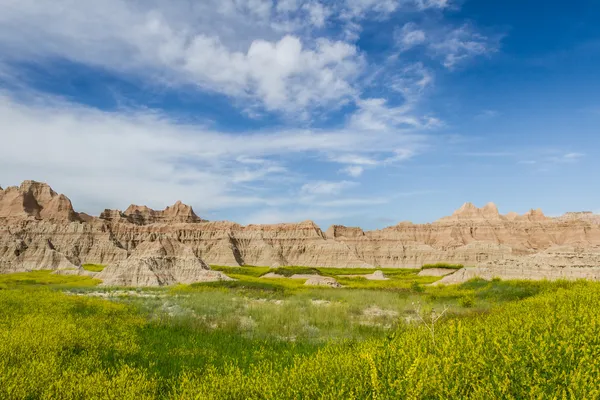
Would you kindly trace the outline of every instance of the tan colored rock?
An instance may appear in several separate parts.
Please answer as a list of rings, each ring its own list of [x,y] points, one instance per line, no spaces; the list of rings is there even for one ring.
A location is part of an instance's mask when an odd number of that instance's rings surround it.
[[[587,251],[567,246],[553,248],[543,252],[524,257],[491,261],[472,268],[464,268],[434,283],[433,285],[462,283],[474,278],[480,278],[488,280],[495,278],[506,280],[516,279],[521,280],[575,280],[579,279],[600,280],[600,249],[592,249],[595,251]]]
[[[191,223],[200,222],[201,220],[194,212],[191,206],[183,204],[181,201],[177,201],[174,205],[168,207],[162,211],[158,211],[151,209],[146,206],[130,205],[123,214],[130,222],[140,225],[146,225],[158,223]]]
[[[262,275],[261,278],[274,279],[281,279],[286,278],[286,276],[274,273],[275,272],[269,272],[269,273]]]
[[[79,217],[74,211],[70,201],[65,195],[55,193],[47,184],[34,181],[25,181],[18,187],[9,187],[0,193],[0,218],[31,218],[62,221],[78,221]]]
[[[95,277],[103,281],[102,286],[162,286],[176,284],[188,284],[198,282],[205,282],[227,280],[233,280],[221,272],[210,270],[209,266],[197,257],[190,248],[173,239],[167,238],[160,238],[154,241],[144,242],[139,245],[130,257],[123,261],[108,266]]]
[[[326,277],[315,275],[306,280],[307,281],[303,284],[306,286],[324,286],[334,288],[340,288],[343,286],[333,278],[329,277]]]
[[[77,266],[70,261],[65,255],[56,250],[49,239],[44,242],[37,242],[28,246],[21,242],[14,242],[12,247],[7,248],[13,253],[4,257],[5,261],[0,264],[0,273],[19,272],[25,272],[37,270],[77,269]]]
[[[382,271],[378,270],[379,271],[376,271],[371,274],[361,274],[339,275],[339,277],[345,277],[354,278],[359,277],[364,278],[368,280],[374,281],[378,281],[389,280],[389,278],[385,277],[384,273]]]
[[[143,206],[133,206],[124,211],[106,210],[97,218],[74,212],[68,198],[57,194],[46,184],[27,180],[18,187],[10,187],[0,191],[0,270],[23,271],[34,267],[57,269],[65,260],[76,266],[85,263],[120,265],[144,248],[143,244],[162,238],[177,242],[190,249],[194,256],[214,265],[235,265],[387,268],[419,268],[424,264],[444,262],[474,266],[525,258],[535,255],[544,259],[567,260],[574,253],[600,248],[600,219],[592,213],[570,213],[558,218],[547,217],[538,209],[522,215],[511,214],[500,215],[492,202],[480,208],[468,202],[450,216],[429,224],[414,224],[406,222],[380,230],[364,231],[360,228],[335,225],[324,232],[311,221],[289,224],[252,225],[244,226],[231,222],[207,222],[198,219],[191,208],[180,202],[162,211],[155,211]],[[48,240],[52,247],[47,251]]]

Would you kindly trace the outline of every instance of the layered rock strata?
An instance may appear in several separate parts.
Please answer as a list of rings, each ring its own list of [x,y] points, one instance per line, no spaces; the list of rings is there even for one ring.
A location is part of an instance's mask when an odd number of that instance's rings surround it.
[[[233,280],[221,272],[210,270],[209,266],[196,256],[190,248],[171,238],[160,238],[156,240],[141,243],[127,259],[111,264],[94,277],[102,280],[104,286],[134,286],[138,287],[153,286],[162,286],[176,284],[188,284],[196,282],[206,282],[226,280]]]
[[[191,208],[180,202],[161,211],[133,205],[123,212],[116,210],[105,210],[98,218],[75,212],[68,198],[53,191],[47,184],[27,180],[19,186],[0,190],[0,272],[23,271],[34,269],[72,269],[84,263],[104,264],[109,266],[108,271],[124,268],[143,270],[137,283],[190,281],[176,274],[172,278],[162,279],[162,272],[142,278],[150,262],[142,261],[145,252],[151,254],[148,243],[172,243],[186,260],[192,254],[201,262],[214,265],[237,266],[241,265],[343,267],[380,267],[417,268],[424,264],[445,262],[499,269],[502,264],[539,256],[544,264],[551,258],[559,264],[551,267],[568,266],[569,257],[583,257],[600,249],[600,217],[590,213],[570,213],[558,218],[547,217],[539,210],[533,210],[523,215],[512,213],[501,215],[495,205],[489,204],[481,208],[467,202],[451,216],[429,224],[413,224],[407,221],[381,230],[365,231],[359,228],[334,225],[324,232],[311,220],[299,223],[243,226],[232,222],[208,222],[198,217]],[[551,249],[563,248],[559,254]]]

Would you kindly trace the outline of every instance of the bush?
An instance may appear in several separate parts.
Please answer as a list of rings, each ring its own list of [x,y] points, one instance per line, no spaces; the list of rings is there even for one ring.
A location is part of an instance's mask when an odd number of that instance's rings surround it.
[[[475,304],[475,300],[474,296],[470,295],[465,295],[459,299],[459,305],[466,308],[470,308],[474,306]]]
[[[420,293],[424,292],[426,290],[417,282],[413,282],[411,285],[411,290],[415,292]]]

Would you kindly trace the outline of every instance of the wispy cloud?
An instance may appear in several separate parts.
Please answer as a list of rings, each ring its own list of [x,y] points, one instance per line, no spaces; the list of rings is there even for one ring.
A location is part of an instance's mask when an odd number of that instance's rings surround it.
[[[352,165],[344,168],[339,171],[352,177],[360,177],[364,171],[364,167],[356,165]]]
[[[460,156],[471,157],[513,157],[517,155],[518,154],[514,152],[500,151],[482,151],[480,152],[466,152],[457,154]]]
[[[555,163],[573,163],[578,161],[585,157],[585,154],[576,152],[570,152],[557,156],[549,157],[548,160]]]
[[[494,42],[470,25],[448,25],[441,12],[452,5],[447,0],[342,0],[338,1],[260,0],[150,1],[106,0],[101,2],[61,0],[51,1],[21,0],[4,7],[0,16],[0,112],[1,125],[0,176],[3,185],[31,178],[45,180],[71,196],[79,209],[93,213],[106,206],[123,208],[131,201],[160,208],[179,199],[192,203],[201,213],[235,207],[274,208],[274,214],[292,211],[298,216],[310,209],[312,213],[332,216],[331,207],[359,208],[367,204],[384,204],[389,199],[338,197],[361,184],[365,171],[407,162],[450,139],[431,134],[445,124],[424,102],[433,89],[440,59],[448,68],[494,50]],[[153,90],[164,87],[184,96],[207,95],[224,100],[263,127],[236,132],[228,131],[217,114],[213,123],[180,120],[139,100],[110,112],[36,92],[18,66],[33,65],[51,68],[58,60],[76,68],[100,70],[108,76]],[[398,45],[385,54],[385,61],[375,64],[357,40],[366,21],[380,21],[402,13],[427,22],[429,13],[435,15],[436,26],[407,23],[395,30]],[[339,112],[342,116],[327,128],[318,128],[320,122]],[[308,161],[329,167],[329,175],[307,167]],[[276,128],[272,121],[282,121]]]
[[[408,22],[403,27],[395,31],[395,36],[398,43],[402,50],[407,50],[422,44],[426,42],[427,38],[426,34],[424,30],[418,28],[417,24],[413,22]]]
[[[501,115],[500,111],[488,109],[487,110],[483,110],[478,114],[475,117],[475,119],[482,120],[487,120],[495,118]]]
[[[582,160],[587,155],[577,152],[567,152],[565,153],[557,151],[544,151],[537,154],[529,154],[529,156],[538,156],[534,158],[525,159],[518,161],[518,164],[533,166],[537,171],[544,172],[550,171],[558,165],[563,164],[575,164]]]
[[[331,181],[316,181],[304,184],[301,189],[301,194],[316,195],[335,195],[339,194],[346,189],[357,186],[358,184],[357,182],[349,181],[329,182]]]
[[[98,67],[123,74],[146,77],[155,82],[164,82],[170,85],[193,85],[201,89],[221,93],[236,99],[243,99],[251,113],[253,107],[292,114],[297,117],[305,117],[311,111],[336,108],[361,97],[359,79],[365,68],[365,60],[359,48],[350,40],[337,37],[326,37],[315,32],[334,20],[339,24],[353,26],[370,17],[381,18],[403,8],[417,8],[422,11],[433,8],[444,8],[447,2],[439,0],[346,0],[334,3],[316,0],[304,1],[239,0],[233,1],[172,2],[165,0],[146,2],[131,2],[124,0],[106,0],[101,2],[60,0],[49,2],[22,0],[4,8],[0,20],[0,52],[8,62],[38,62],[59,59]],[[416,31],[404,40],[419,41],[420,34]]]
[[[241,136],[197,126],[179,123],[154,110],[128,110],[124,112],[106,112],[47,96],[31,95],[17,99],[10,94],[0,92],[0,118],[3,122],[3,144],[0,148],[0,176],[3,186],[31,178],[46,180],[65,193],[71,194],[82,210],[97,213],[102,206],[125,207],[129,202],[146,203],[160,208],[179,199],[188,200],[200,210],[211,210],[237,206],[273,203],[282,193],[281,181],[289,178],[288,186],[291,191],[301,174],[280,158],[284,155],[315,157],[327,163],[375,167],[387,162],[397,162],[410,157],[429,139],[426,135],[414,133],[404,135],[394,131],[380,131],[374,136],[353,128],[323,131],[319,130],[255,131]],[[324,194],[352,186],[348,183],[310,185],[304,177],[305,191]],[[264,189],[260,195],[246,190],[246,185],[258,182]],[[356,176],[360,175],[355,167],[351,172]]]
[[[453,69],[460,64],[464,63],[473,58],[492,54],[498,51],[502,35],[485,35],[481,33],[468,23],[454,28],[446,26],[421,27],[415,23],[410,22],[395,31],[396,42],[401,51],[406,51],[416,47],[423,46],[433,58],[439,59],[446,68]]]

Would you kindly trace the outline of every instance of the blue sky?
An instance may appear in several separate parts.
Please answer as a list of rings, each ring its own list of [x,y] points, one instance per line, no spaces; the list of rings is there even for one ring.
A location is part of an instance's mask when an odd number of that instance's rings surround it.
[[[27,179],[44,180],[71,198],[76,209],[97,215],[104,208],[125,209],[131,202],[161,209],[179,200],[189,203],[203,218],[251,223],[291,222],[312,219],[324,228],[333,223],[380,229],[404,220],[428,222],[449,214],[467,200],[481,206],[493,200],[503,212],[542,208],[549,216],[576,210],[600,211],[600,191],[597,184],[600,141],[600,4],[594,1],[548,2],[450,0],[150,0],[68,1],[0,0],[0,186],[5,187]]]

